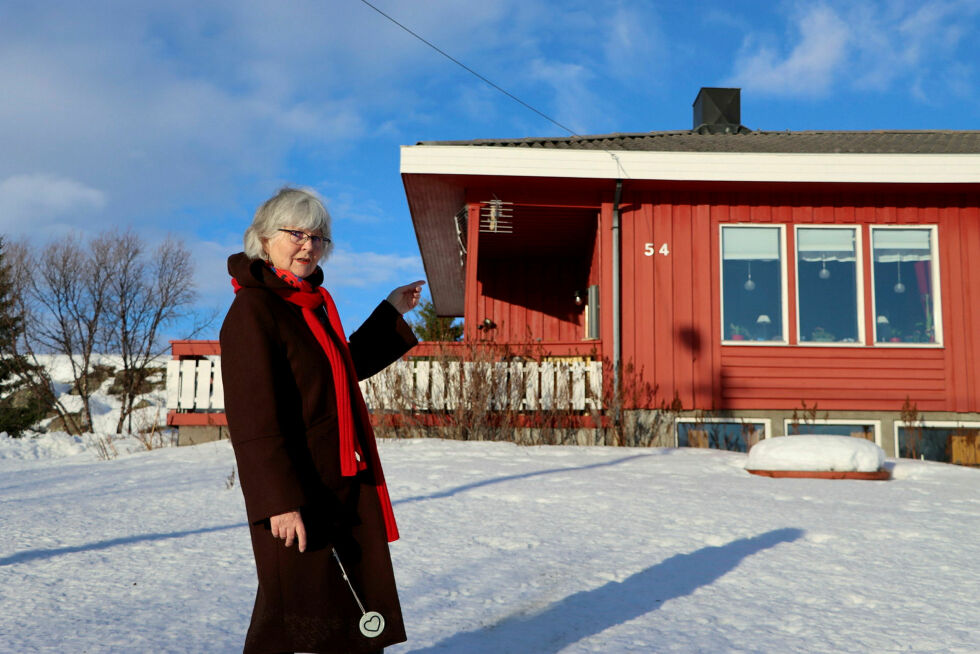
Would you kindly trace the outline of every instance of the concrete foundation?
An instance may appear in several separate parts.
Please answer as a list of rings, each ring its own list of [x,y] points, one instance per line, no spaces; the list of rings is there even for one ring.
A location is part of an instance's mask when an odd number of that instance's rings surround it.
[[[186,425],[178,427],[178,446],[195,445],[202,443],[215,441],[229,438],[227,426],[191,426]]]

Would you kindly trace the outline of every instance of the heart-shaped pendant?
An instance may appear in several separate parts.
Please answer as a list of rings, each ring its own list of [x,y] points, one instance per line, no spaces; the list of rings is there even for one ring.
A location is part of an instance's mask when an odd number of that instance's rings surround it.
[[[384,629],[385,625],[384,619],[379,612],[371,611],[363,614],[359,622],[359,627],[362,634],[366,637],[371,638],[379,636]]]

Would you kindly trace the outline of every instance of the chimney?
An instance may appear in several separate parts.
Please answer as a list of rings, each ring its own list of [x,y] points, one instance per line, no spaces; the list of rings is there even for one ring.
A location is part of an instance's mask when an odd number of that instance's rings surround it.
[[[702,87],[699,92],[693,104],[693,126],[692,131],[702,134],[731,134],[744,133],[750,131],[740,124],[740,88],[718,88]]]

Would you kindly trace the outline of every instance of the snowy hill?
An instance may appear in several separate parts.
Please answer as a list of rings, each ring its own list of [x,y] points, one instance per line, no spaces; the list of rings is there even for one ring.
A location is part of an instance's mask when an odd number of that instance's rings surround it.
[[[976,564],[980,556],[980,471],[929,462],[892,461],[894,480],[883,482],[761,478],[744,472],[745,455],[718,451],[576,447],[518,447],[511,444],[415,440],[381,442],[381,452],[403,538],[392,547],[410,641],[387,652],[503,653],[666,652],[978,652],[980,641],[974,618],[980,609]],[[87,440],[51,433],[35,439],[0,438],[0,580],[0,652],[240,652],[253,600],[255,578],[239,487],[228,488],[235,460],[228,442],[145,451],[121,443],[119,458],[102,462]]]
[[[163,355],[150,367],[158,370],[149,380],[160,386],[150,392],[139,396],[142,408],[135,409],[132,422],[134,430],[144,429],[156,424],[164,424],[166,419],[166,393],[162,384],[164,380],[166,363],[170,356]],[[38,355],[38,362],[47,369],[57,396],[68,412],[77,412],[82,410],[82,400],[78,395],[72,393],[73,381],[70,359],[65,355]],[[94,433],[98,435],[115,433],[121,404],[120,398],[110,392],[114,379],[110,374],[91,397],[91,405]],[[93,354],[92,366],[101,366],[116,372],[122,369],[122,361],[118,355],[104,354]],[[49,419],[42,421],[41,426],[48,427],[53,422]]]

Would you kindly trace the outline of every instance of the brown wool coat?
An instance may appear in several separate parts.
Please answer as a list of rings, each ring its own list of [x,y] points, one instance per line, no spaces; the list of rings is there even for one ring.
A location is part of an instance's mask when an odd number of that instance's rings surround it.
[[[248,654],[291,651],[322,653],[370,652],[406,640],[379,501],[370,469],[353,478],[340,476],[339,440],[334,382],[328,361],[298,308],[268,289],[288,287],[259,261],[249,261],[242,252],[229,258],[228,270],[241,286],[220,330],[221,360],[227,418],[244,497],[258,576],[258,589],[244,650]],[[393,362],[418,342],[396,309],[385,300],[348,340],[358,379],[369,377]],[[289,548],[270,534],[269,517],[300,508],[309,538],[306,553],[299,553],[296,544]],[[366,639],[357,628],[361,613],[330,552],[335,546],[366,610],[380,612],[387,622],[382,636]],[[365,429],[354,410],[355,425],[366,453]],[[308,280],[316,285],[323,281],[319,268]],[[323,315],[328,333],[334,335]]]

